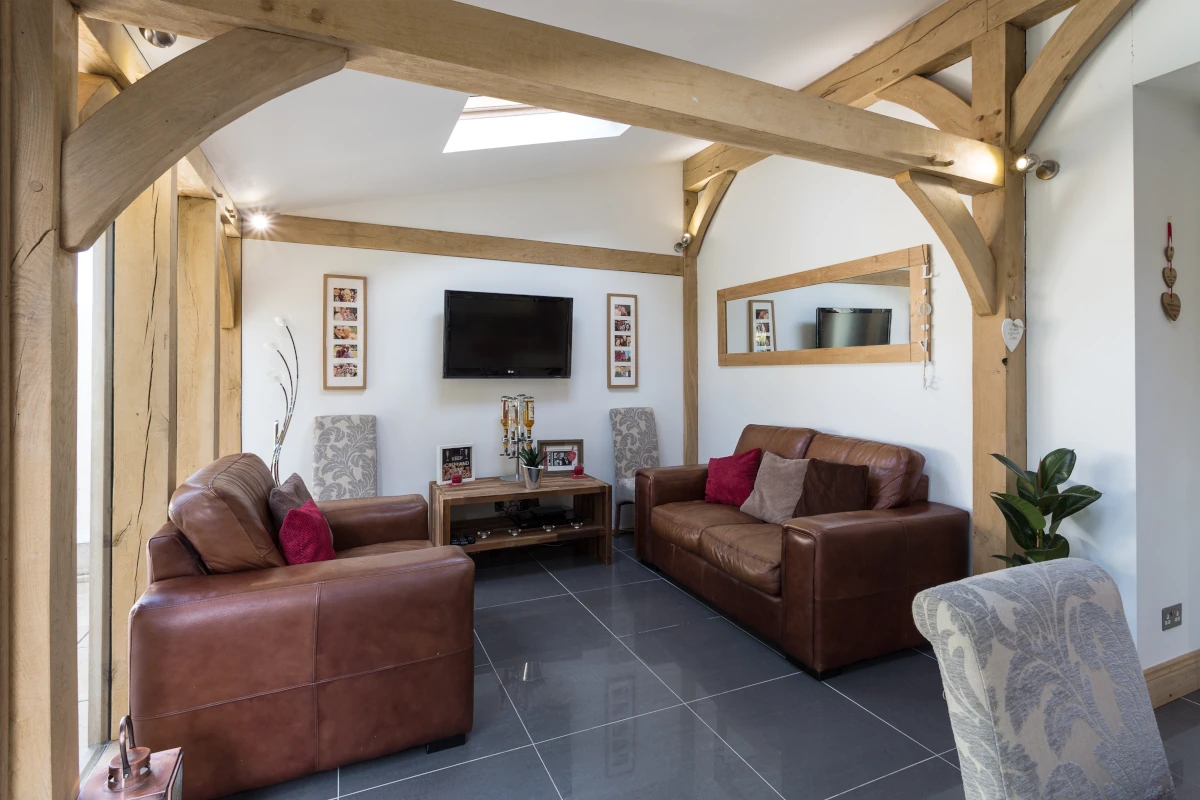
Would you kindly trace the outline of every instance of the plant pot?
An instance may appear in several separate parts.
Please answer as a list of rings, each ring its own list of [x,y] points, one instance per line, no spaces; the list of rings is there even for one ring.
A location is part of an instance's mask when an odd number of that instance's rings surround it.
[[[530,467],[522,465],[520,467],[522,477],[526,488],[531,490],[538,488],[544,467]]]

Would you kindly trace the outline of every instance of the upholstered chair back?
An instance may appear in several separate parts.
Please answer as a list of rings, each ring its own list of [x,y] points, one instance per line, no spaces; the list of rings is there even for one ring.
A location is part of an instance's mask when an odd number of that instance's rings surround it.
[[[913,612],[917,628],[931,642],[939,662],[946,699],[955,736],[967,800],[1003,800],[1007,798],[1155,798],[1162,800],[1176,796],[1144,677],[1115,582],[1102,568],[1081,559],[1062,559],[980,575],[923,591],[914,599]]]
[[[613,436],[616,478],[633,478],[639,468],[654,468],[659,466],[658,440],[654,412],[652,408],[618,408],[609,410]]]
[[[333,415],[316,417],[314,425],[314,446],[313,479],[309,489],[313,497],[317,501],[377,496],[377,454],[376,417],[372,415]]]

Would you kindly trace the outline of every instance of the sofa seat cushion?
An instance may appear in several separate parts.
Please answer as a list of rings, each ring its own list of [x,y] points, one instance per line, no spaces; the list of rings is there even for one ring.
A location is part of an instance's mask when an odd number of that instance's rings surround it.
[[[336,552],[336,558],[340,559],[375,556],[401,552],[420,550],[432,547],[432,543],[427,540],[397,540],[399,541],[384,542],[347,549]]]
[[[713,526],[747,524],[760,524],[760,520],[742,512],[736,507],[697,500],[693,501],[670,503],[655,507],[651,514],[651,527],[654,534],[687,551],[699,555],[701,532],[706,528]]]
[[[760,523],[750,524],[720,525],[706,528],[700,536],[700,556],[711,565],[734,578],[768,595],[777,596],[781,594],[780,569],[782,554],[782,526],[777,524]]]

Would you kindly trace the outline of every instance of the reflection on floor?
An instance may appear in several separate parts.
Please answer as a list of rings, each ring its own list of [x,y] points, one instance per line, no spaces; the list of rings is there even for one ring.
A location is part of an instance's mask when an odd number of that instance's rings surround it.
[[[677,586],[621,552],[608,568],[561,547],[503,553],[479,563],[476,592],[475,727],[465,746],[428,756],[420,748],[238,796],[238,800],[457,800],[474,796],[503,800],[705,799],[902,800],[962,798],[963,790],[936,662],[927,651],[910,650],[860,665],[822,684],[797,671],[780,655]],[[1200,698],[1159,708],[1158,718],[1182,800],[1200,800]],[[618,548],[630,548],[629,536],[620,538]]]

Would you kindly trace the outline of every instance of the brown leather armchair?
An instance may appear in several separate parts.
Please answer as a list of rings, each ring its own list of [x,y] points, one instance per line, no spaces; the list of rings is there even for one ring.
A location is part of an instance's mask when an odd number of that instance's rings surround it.
[[[809,429],[750,425],[743,432],[735,453],[760,448],[785,458],[810,458],[868,466],[869,510],[793,519],[781,525],[771,525],[741,512],[737,507],[704,502],[707,465],[640,470],[636,486],[636,553],[640,559],[665,572],[737,620],[781,646],[790,659],[818,677],[828,677],[847,664],[924,643],[911,618],[911,601],[920,590],[966,577],[968,570],[970,527],[967,511],[927,501],[928,481],[922,474],[925,458],[909,448],[825,434]]]
[[[331,526],[337,558],[332,561],[213,574],[187,534],[169,521],[148,543],[150,585],[130,613],[130,705],[140,744],[156,750],[183,746],[186,761],[185,794],[190,800],[207,800],[429,743],[458,743],[473,725],[473,563],[459,547],[431,547],[427,537],[425,501],[416,495],[319,502]],[[225,531],[200,530],[195,537],[208,551],[260,522],[273,535],[257,457],[244,455],[221,458],[180,487],[172,501],[172,511],[189,502],[188,518],[177,517],[186,529],[200,519],[215,520],[233,509],[237,518]],[[229,480],[231,463],[255,478]],[[197,504],[214,503],[209,512],[197,515]]]

